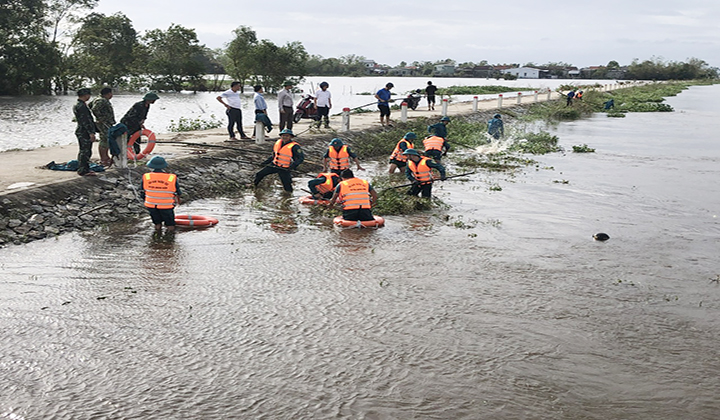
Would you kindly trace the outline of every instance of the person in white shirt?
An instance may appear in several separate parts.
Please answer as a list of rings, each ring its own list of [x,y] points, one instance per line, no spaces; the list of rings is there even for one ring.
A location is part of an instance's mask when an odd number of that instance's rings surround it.
[[[286,129],[292,129],[293,125],[293,114],[294,112],[293,107],[294,103],[291,90],[293,85],[291,81],[284,81],[284,89],[279,92],[277,97],[278,101],[279,112],[280,120],[279,124],[280,130]]]
[[[317,113],[318,117],[317,127],[319,128],[322,122],[324,122],[324,127],[329,129],[329,111],[332,107],[331,98],[331,93],[327,90],[330,85],[326,82],[321,82],[319,86],[320,86],[320,90],[317,91],[315,95],[314,103],[317,109]]]
[[[244,132],[242,124],[242,105],[240,95],[241,95],[242,85],[240,81],[233,81],[229,89],[220,94],[216,99],[226,107],[226,114],[228,117],[228,132],[230,137],[229,140],[236,140],[234,129],[235,125],[242,139],[250,139]]]

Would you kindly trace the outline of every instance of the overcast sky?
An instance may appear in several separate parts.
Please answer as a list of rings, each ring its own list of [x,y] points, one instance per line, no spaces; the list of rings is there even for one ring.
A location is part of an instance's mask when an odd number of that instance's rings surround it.
[[[720,0],[624,0],[620,1],[552,0],[545,2],[534,0],[496,1],[476,0],[366,0],[352,1],[300,0],[246,1],[230,0],[154,2],[146,0],[101,0],[95,11],[109,15],[121,11],[132,21],[136,30],[165,29],[172,23],[195,29],[200,42],[211,48],[223,47],[232,37],[231,31],[241,25],[250,26],[261,39],[268,39],[279,45],[292,41],[300,41],[309,53],[333,58],[354,53],[393,67],[402,61],[433,61],[450,58],[458,62],[527,63],[567,62],[580,67],[607,64],[611,59],[627,65],[635,58],[643,60],[661,56],[664,60],[683,61],[691,57],[700,58],[715,67],[720,67]]]

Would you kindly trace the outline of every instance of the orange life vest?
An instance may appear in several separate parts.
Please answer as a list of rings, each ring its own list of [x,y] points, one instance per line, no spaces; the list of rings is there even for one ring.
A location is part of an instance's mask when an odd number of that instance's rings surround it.
[[[435,150],[442,151],[444,142],[445,141],[442,137],[436,136],[431,136],[423,140],[425,151],[431,150]]]
[[[145,192],[145,200],[144,205],[149,208],[166,209],[171,209],[175,207],[176,183],[176,175],[171,173],[157,172],[151,172],[143,175],[143,189]]]
[[[273,148],[274,153],[273,164],[279,167],[284,168],[289,168],[293,161],[292,148],[299,143],[292,141],[284,145],[282,143],[282,139],[278,139]]]
[[[343,206],[343,210],[362,209],[360,208],[371,209],[371,196],[369,190],[369,182],[357,178],[351,178],[340,183],[339,199]]]
[[[420,182],[422,184],[431,183],[433,179],[432,176],[432,169],[426,163],[431,159],[427,157],[421,157],[421,159],[416,165],[415,161],[409,160],[407,164],[413,175],[416,181]]]
[[[335,179],[340,179],[339,175],[332,173],[320,173],[317,178],[325,177],[326,181],[322,184],[316,185],[317,190],[323,195],[331,191],[333,191],[336,184]]]
[[[414,147],[413,143],[406,139],[401,139],[397,144],[395,148],[390,157],[390,159],[393,159],[402,162],[408,161],[408,157],[401,154],[405,151],[400,148],[401,143],[405,142],[406,144],[407,142],[407,148],[414,148]]]
[[[328,155],[330,159],[330,170],[342,170],[350,168],[350,156],[348,152],[348,145],[343,145],[338,152],[333,145],[329,147]]]

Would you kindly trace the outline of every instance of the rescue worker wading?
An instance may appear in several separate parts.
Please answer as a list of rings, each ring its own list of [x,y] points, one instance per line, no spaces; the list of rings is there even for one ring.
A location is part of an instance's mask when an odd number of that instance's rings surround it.
[[[413,149],[408,149],[402,154],[408,156],[406,172],[406,177],[413,183],[407,194],[417,196],[420,192],[424,198],[430,198],[432,189],[433,179],[432,169],[436,169],[440,174],[440,180],[445,180],[446,176],[445,168],[441,164],[433,162],[430,158],[421,156],[417,150]]]
[[[179,197],[181,193],[177,179],[177,175],[172,173],[167,173],[161,170],[168,166],[166,160],[160,156],[154,156],[146,165],[154,171],[143,174],[142,181],[142,194],[144,197],[144,205],[148,210],[156,231],[161,230],[163,222],[169,231],[175,230],[175,221],[174,208],[179,202]]]
[[[330,199],[332,196],[336,187],[340,183],[341,179],[340,175],[330,172],[323,173],[320,173],[315,179],[308,181],[308,187],[314,199]]]
[[[417,136],[414,132],[408,132],[397,144],[390,157],[389,165],[389,174],[393,174],[397,168],[401,169],[405,167],[407,161],[407,157],[402,154],[405,150],[414,148],[412,141],[416,140]]]
[[[444,138],[437,136],[431,136],[424,139],[423,143],[425,151],[424,154],[434,159],[439,163],[441,160],[442,156],[446,154],[450,150],[450,146]]]
[[[330,171],[340,175],[343,170],[349,169],[351,159],[356,164],[357,170],[365,170],[360,165],[356,155],[340,138],[334,138],[329,144],[328,150],[324,156],[324,172]]]
[[[341,173],[342,180],[336,188],[334,193],[330,201],[329,206],[333,206],[336,202],[340,202],[343,207],[343,219],[350,221],[373,221],[374,217],[371,211],[371,207],[377,200],[377,194],[368,181],[355,178],[353,173],[350,169],[346,169]]]
[[[304,160],[304,155],[298,143],[293,140],[295,136],[292,131],[288,129],[284,129],[280,133],[281,138],[275,142],[272,156],[261,164],[268,165],[256,174],[254,180],[254,185],[257,186],[266,175],[277,173],[283,185],[284,190],[288,192],[292,192],[292,177],[290,172],[298,167]]]

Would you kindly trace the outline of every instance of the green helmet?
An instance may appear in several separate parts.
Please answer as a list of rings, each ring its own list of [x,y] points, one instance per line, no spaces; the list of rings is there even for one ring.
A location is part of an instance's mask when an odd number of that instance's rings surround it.
[[[329,144],[329,146],[336,146],[340,147],[344,145],[343,141],[339,138],[334,138]]]
[[[287,134],[288,134],[292,136],[293,137],[295,137],[294,133],[289,129],[284,129],[279,133],[280,135]]]
[[[166,161],[163,157],[159,156],[154,156],[151,160],[147,162],[146,166],[147,166],[153,169],[163,169],[167,167],[168,165]]]
[[[408,148],[401,154],[404,155],[410,155],[421,156],[420,153],[416,150],[412,148]]]
[[[445,116],[443,116],[440,120],[441,122],[445,121],[449,121],[447,122],[451,121],[449,117]]]
[[[409,132],[405,134],[403,138],[409,140],[415,140],[417,139],[417,135],[413,132]]]
[[[143,100],[147,101],[151,101],[158,100],[159,98],[159,96],[154,92],[148,92],[143,96]]]

